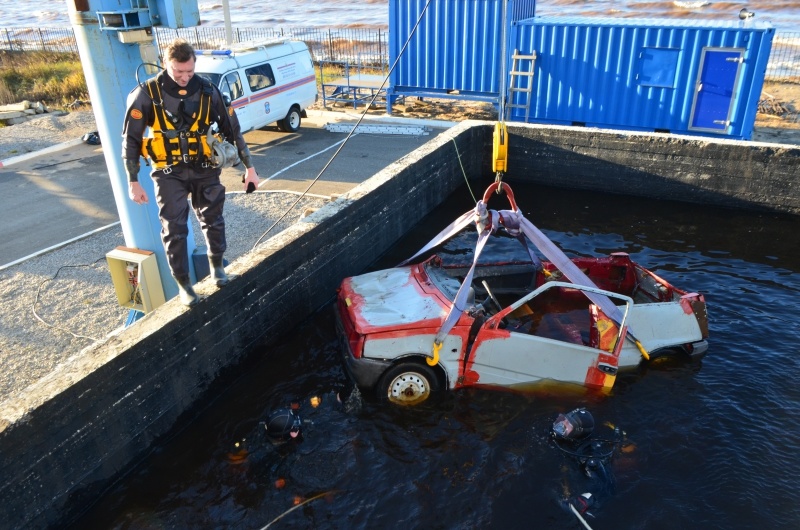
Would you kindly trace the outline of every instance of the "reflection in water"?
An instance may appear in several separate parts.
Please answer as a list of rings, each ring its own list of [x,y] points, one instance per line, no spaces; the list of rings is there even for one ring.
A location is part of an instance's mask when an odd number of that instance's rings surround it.
[[[218,395],[198,409],[196,416],[75,526],[122,528],[260,528],[282,515],[275,528],[580,528],[579,523],[560,500],[581,490],[570,461],[551,444],[549,433],[557,414],[584,406],[600,421],[622,426],[631,444],[614,458],[615,491],[588,521],[595,528],[703,528],[794,527],[800,525],[800,508],[792,499],[800,428],[800,392],[797,388],[800,298],[800,219],[586,193],[514,186],[525,215],[570,254],[601,255],[613,251],[629,251],[633,259],[680,286],[706,294],[710,320],[710,350],[701,363],[656,363],[619,375],[611,395],[603,396],[553,383],[518,392],[475,389],[443,394],[414,408],[391,407],[366,393],[358,410],[342,407],[352,390],[337,349],[331,306],[316,313],[279,343],[257,352],[235,379],[221,383]],[[474,206],[466,191],[460,191],[372,267],[393,266],[416,250],[457,215]],[[305,424],[301,441],[275,446],[264,438],[262,422],[271,410],[295,404]],[[460,253],[475,237],[468,233],[447,249]],[[246,444],[246,454],[236,456],[236,443]]]

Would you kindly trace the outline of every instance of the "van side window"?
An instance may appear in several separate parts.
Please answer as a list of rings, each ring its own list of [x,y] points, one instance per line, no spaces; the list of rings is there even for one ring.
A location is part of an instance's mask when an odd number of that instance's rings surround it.
[[[221,88],[223,93],[228,92],[232,101],[242,97],[243,91],[242,83],[237,72],[231,72],[225,76]]]
[[[271,68],[269,64],[261,64],[244,70],[247,76],[249,85],[252,92],[259,91],[274,85],[275,83],[275,79]]]

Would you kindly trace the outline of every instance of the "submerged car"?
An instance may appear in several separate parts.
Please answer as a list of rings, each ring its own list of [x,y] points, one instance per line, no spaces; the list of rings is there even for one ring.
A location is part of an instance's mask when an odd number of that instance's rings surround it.
[[[473,211],[465,213],[401,266],[344,279],[338,291],[336,306],[337,327],[348,371],[359,387],[376,390],[378,396],[399,404],[415,404],[427,399],[434,391],[480,385],[521,388],[545,379],[603,389],[612,388],[619,369],[632,368],[647,360],[670,355],[699,358],[707,352],[708,324],[704,295],[681,290],[630,259],[627,253],[614,253],[609,256],[568,258],[559,248],[521,214],[510,187],[492,183]],[[479,233],[472,264],[444,264],[438,254],[412,266],[404,264],[453,236],[474,220]],[[490,235],[502,230],[521,243],[531,261],[479,262],[479,256]],[[506,193],[512,209],[497,211],[486,208],[494,191]],[[530,242],[550,261],[541,261],[529,247]]]

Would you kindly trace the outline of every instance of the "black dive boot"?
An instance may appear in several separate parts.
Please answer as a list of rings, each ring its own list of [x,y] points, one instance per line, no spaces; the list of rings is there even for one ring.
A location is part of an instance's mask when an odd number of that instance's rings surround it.
[[[200,299],[193,288],[189,276],[182,276],[180,277],[174,277],[179,289],[179,297],[182,304],[189,307],[195,305]]]
[[[229,278],[224,269],[223,256],[221,255],[217,256],[213,255],[208,256],[209,261],[211,276],[217,286],[221,287],[225,285],[229,282]]]

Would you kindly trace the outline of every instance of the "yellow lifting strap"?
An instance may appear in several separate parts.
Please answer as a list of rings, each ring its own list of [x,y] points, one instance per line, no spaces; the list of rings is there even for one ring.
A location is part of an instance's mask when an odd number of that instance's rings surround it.
[[[494,129],[493,146],[493,167],[495,172],[505,173],[507,170],[507,141],[508,139],[506,126],[504,122],[497,122]]]
[[[636,340],[634,340],[635,345],[636,345],[644,359],[646,360],[650,360],[650,358],[649,354],[640,341]]]

